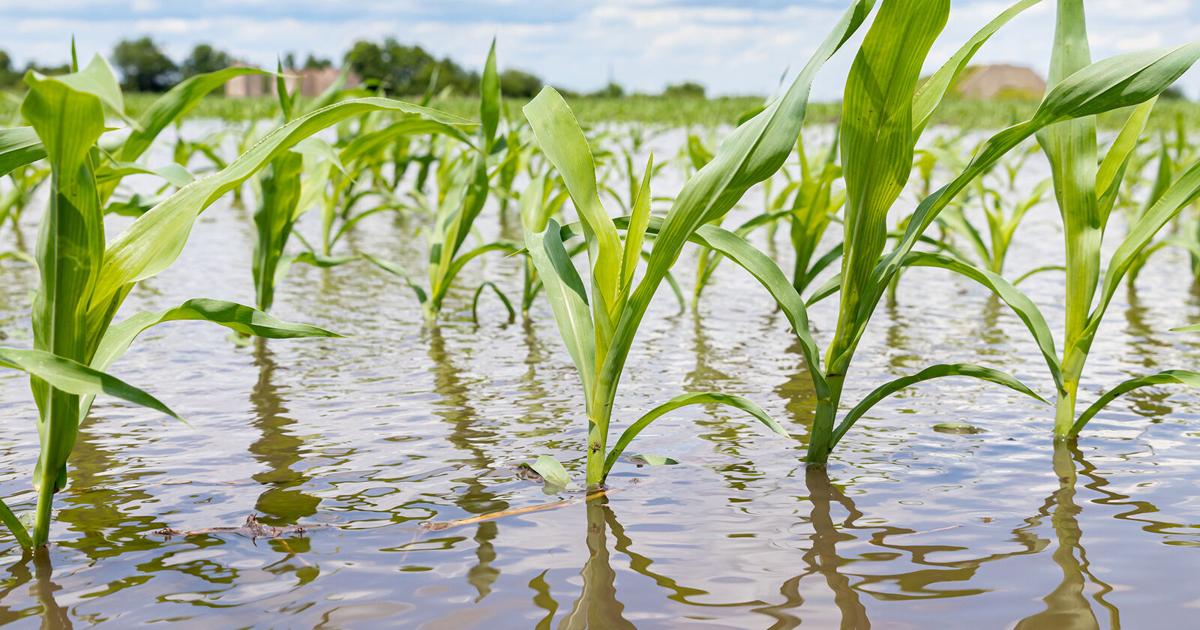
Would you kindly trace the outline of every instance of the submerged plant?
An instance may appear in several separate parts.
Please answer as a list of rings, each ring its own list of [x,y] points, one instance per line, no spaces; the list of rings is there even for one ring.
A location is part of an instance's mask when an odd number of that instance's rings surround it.
[[[455,158],[445,159],[439,177],[439,190],[432,204],[434,211],[434,223],[430,231],[428,261],[428,287],[423,287],[412,280],[398,264],[367,256],[370,260],[385,270],[403,278],[417,296],[427,321],[435,321],[440,314],[445,297],[459,274],[469,262],[485,254],[498,251],[513,252],[518,249],[515,245],[501,240],[488,243],[463,251],[464,245],[487,201],[490,187],[489,158],[496,146],[496,136],[500,120],[501,100],[500,85],[496,65],[495,42],[492,43],[480,85],[480,127],[474,145]],[[508,310],[510,319],[516,315],[508,298],[493,284],[485,282],[475,294],[487,287],[492,288]]]
[[[1094,69],[1101,66],[1122,71],[1105,80],[1112,86],[1076,119],[1039,130],[1038,140],[1051,165],[1057,202],[1063,222],[1066,254],[1065,311],[1065,335],[1061,359],[1056,352],[1054,340],[1042,314],[1030,300],[998,276],[967,265],[956,269],[991,288],[1017,312],[1036,340],[1056,385],[1056,416],[1053,433],[1057,439],[1074,438],[1097,413],[1119,395],[1137,388],[1169,382],[1196,384],[1199,374],[1176,370],[1131,379],[1117,385],[1080,414],[1075,407],[1084,368],[1108,305],[1126,274],[1137,266],[1158,232],[1200,193],[1200,162],[1190,167],[1169,185],[1151,194],[1152,204],[1136,217],[1104,268],[1102,242],[1128,166],[1158,95],[1200,57],[1200,44],[1190,44],[1175,49],[1125,55],[1091,65],[1083,0],[1059,0],[1056,34],[1050,74],[1051,95],[1070,94],[1091,86],[1079,77],[1095,75]],[[1141,103],[1130,113],[1122,129],[1102,157],[1098,149],[1096,113],[1111,109],[1110,101],[1121,107]]]
[[[934,40],[946,22],[950,7],[948,0],[884,0],[851,68],[843,103],[842,160],[847,192],[844,249],[841,274],[813,299],[837,294],[840,298],[838,324],[823,361],[809,329],[803,301],[775,264],[759,254],[756,275],[788,314],[799,336],[802,355],[814,385],[818,403],[805,459],[812,465],[825,465],[832,450],[868,409],[888,395],[921,381],[945,376],[969,376],[1000,384],[1037,398],[1037,394],[1011,376],[990,368],[965,364],[936,365],[877,387],[838,421],[841,397],[852,360],[877,306],[901,268],[914,265],[959,269],[988,284],[1004,287],[1001,298],[1019,302],[1004,279],[944,255],[912,251],[936,218],[972,181],[995,166],[997,160],[1042,129],[1150,100],[1190,67],[1200,52],[1195,46],[1114,57],[1083,68],[1055,85],[1030,119],[993,135],[959,175],[918,204],[894,250],[882,256],[887,238],[887,212],[900,196],[911,170],[915,143],[956,77],[978,49],[1001,25],[1036,2],[1018,2],[986,26],[918,88],[919,71]],[[728,231],[722,236],[729,243],[721,246],[714,232],[710,241],[727,249],[726,257],[752,259],[756,253],[731,254],[735,247],[750,250],[747,244]],[[889,77],[882,87],[876,77]]]
[[[601,485],[624,450],[641,431],[664,414],[686,405],[720,403],[744,410],[780,434],[785,430],[748,399],[717,393],[687,393],[664,403],[630,424],[610,447],[609,432],[617,389],[640,324],[654,296],[685,245],[702,227],[723,217],[751,187],[774,174],[788,156],[803,124],[810,88],[816,72],[865,20],[873,0],[856,0],[783,95],[727,137],[712,159],[685,183],[659,227],[640,282],[637,278],[642,246],[651,222],[649,181],[652,165],[645,169],[623,240],[600,200],[594,159],[575,117],[558,92],[547,88],[524,108],[539,145],[564,182],[580,220],[579,230],[565,230],[566,236],[581,233],[587,245],[590,283],[586,287],[563,243],[564,232],[554,220],[547,221],[544,230],[534,217],[523,217],[526,247],[544,285],[562,338],[580,378],[584,391],[587,418],[586,481],[589,487]]]
[[[137,283],[166,269],[179,256],[198,215],[211,204],[309,136],[341,120],[370,111],[394,111],[469,129],[469,123],[411,104],[385,99],[349,100],[315,111],[275,130],[222,170],[182,187],[136,219],[122,234],[106,244],[102,207],[103,187],[98,175],[101,136],[106,132],[105,97],[117,91],[117,82],[107,64],[95,60],[84,70],[53,78],[30,71],[25,80],[29,89],[21,108],[32,127],[7,130],[12,135],[33,135],[35,143],[0,145],[0,166],[14,167],[44,158],[51,168],[49,204],[44,217],[36,255],[41,279],[32,314],[35,350],[92,370],[85,373],[93,383],[28,369],[39,412],[38,425],[41,448],[33,480],[38,494],[35,525],[27,541],[36,547],[48,541],[53,498],[67,484],[67,464],[81,421],[88,413],[96,390],[114,393],[97,374],[107,369],[143,331],[162,322],[186,320],[210,321],[243,334],[280,338],[330,336],[334,333],[310,326],[282,322],[250,307],[214,300],[191,300],[159,312],[135,314],[118,323],[113,322],[124,301]],[[155,407],[153,399],[142,398],[138,403]],[[16,361],[3,359],[5,365],[19,365]]]

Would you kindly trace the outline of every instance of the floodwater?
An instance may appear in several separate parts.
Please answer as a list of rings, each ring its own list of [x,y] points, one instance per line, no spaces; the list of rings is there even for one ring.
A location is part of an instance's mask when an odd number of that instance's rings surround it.
[[[549,496],[517,473],[517,464],[552,453],[581,480],[586,429],[580,388],[544,301],[510,325],[499,302],[485,297],[479,326],[469,319],[470,291],[486,278],[519,296],[520,261],[498,257],[470,266],[438,326],[425,326],[414,295],[398,280],[362,263],[324,270],[296,265],[279,289],[276,314],[340,331],[347,338],[236,344],[223,329],[193,321],[152,329],[111,371],[157,395],[188,419],[187,425],[102,397],[82,427],[47,555],[25,557],[7,532],[0,532],[0,622],[16,627],[129,626],[167,622],[196,627],[652,628],[935,627],[1003,628],[1184,627],[1200,608],[1200,499],[1200,407],[1194,394],[1176,389],[1144,389],[1119,400],[1092,422],[1076,448],[1052,444],[1053,408],[997,386],[957,378],[928,382],[880,403],[847,437],[823,473],[800,463],[815,400],[786,321],[763,290],[734,265],[722,265],[695,312],[680,312],[669,291],[661,291],[629,360],[614,415],[624,423],[683,390],[716,390],[751,397],[794,433],[787,440],[725,408],[685,408],[653,424],[630,449],[675,457],[680,465],[649,468],[618,464],[605,499],[427,532],[422,526],[577,496]],[[1052,391],[1044,364],[1019,320],[975,285],[941,270],[920,269],[905,274],[896,303],[881,305],[856,360],[844,401],[853,402],[882,382],[938,362],[974,362],[1009,369],[1047,395]],[[1084,401],[1127,376],[1196,365],[1200,339],[1167,330],[1197,320],[1200,304],[1185,257],[1172,251],[1151,262],[1135,291],[1118,293],[1088,365]],[[205,213],[177,265],[134,290],[123,312],[163,308],[193,296],[252,302],[250,213],[222,202]],[[35,410],[24,377],[0,373],[0,493],[19,513],[34,506],[30,480],[36,454]],[[424,245],[420,218],[377,216],[360,226],[348,245],[405,262],[421,277]],[[7,346],[28,347],[33,268],[8,260],[0,264],[0,330]],[[1022,226],[1009,261],[1012,275],[1062,258],[1056,210],[1044,204]],[[305,533],[256,539],[233,532],[167,537],[155,531],[237,527],[251,514],[267,525],[304,525]],[[1060,276],[1044,273],[1025,285],[1053,323],[1061,322]],[[812,309],[820,341],[827,340],[836,314],[831,301]],[[677,132],[654,139],[660,156],[676,156],[683,135]],[[658,179],[656,194],[670,194],[682,181],[678,167]],[[762,196],[753,190],[730,223],[755,213]],[[686,292],[692,284],[694,251],[676,269]],[[969,422],[979,433],[945,433],[933,428],[947,422]],[[785,269],[791,268],[784,229],[773,247]],[[1022,182],[1029,187],[1046,172],[1035,158]],[[487,236],[500,229],[491,210],[479,222]],[[30,212],[24,238],[32,244],[38,212]],[[318,224],[311,215],[300,230],[313,235]],[[129,220],[117,217],[109,225],[112,235]]]

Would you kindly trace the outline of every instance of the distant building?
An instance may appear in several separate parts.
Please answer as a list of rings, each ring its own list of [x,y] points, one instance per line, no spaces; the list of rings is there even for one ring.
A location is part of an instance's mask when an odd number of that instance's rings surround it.
[[[298,87],[302,97],[317,97],[335,82],[340,72],[337,68],[284,70],[284,81],[289,92],[295,92]],[[225,84],[225,96],[232,98],[247,98],[276,95],[277,91],[275,76],[254,75],[242,75],[232,79]],[[348,75],[345,87],[354,87],[360,84],[360,79],[352,73]]]
[[[1041,98],[1046,88],[1045,80],[1033,70],[1027,67],[1008,65],[981,65],[967,68],[955,87],[955,93],[960,97],[972,99],[1021,98],[1033,100]]]

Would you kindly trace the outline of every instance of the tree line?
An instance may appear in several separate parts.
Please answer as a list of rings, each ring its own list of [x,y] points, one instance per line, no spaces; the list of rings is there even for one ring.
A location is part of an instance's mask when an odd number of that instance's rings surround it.
[[[382,89],[389,94],[407,96],[423,93],[432,86],[435,91],[450,90],[456,94],[477,94],[480,77],[478,71],[464,67],[448,57],[438,58],[420,46],[406,45],[389,36],[380,42],[359,40],[344,54],[341,65],[347,67],[369,87]],[[114,47],[108,58],[122,79],[123,90],[135,92],[163,92],[183,80],[195,75],[222,69],[237,62],[234,56],[207,43],[197,44],[187,56],[177,62],[168,55],[149,37],[121,40]],[[536,95],[545,84],[538,75],[511,67],[500,73],[501,90],[506,96],[527,98]],[[31,62],[19,70],[5,51],[0,50],[0,89],[19,88],[25,71],[33,69],[46,74],[60,74],[70,70],[66,63],[60,66],[42,66]],[[332,68],[335,64],[333,60],[308,54],[301,62],[294,53],[287,53],[279,60],[285,71]],[[705,87],[695,82],[688,81],[667,86],[662,95],[677,98],[705,98]],[[593,92],[581,93],[558,89],[566,95],[617,98],[627,96],[626,90],[620,84],[610,81],[606,86]]]

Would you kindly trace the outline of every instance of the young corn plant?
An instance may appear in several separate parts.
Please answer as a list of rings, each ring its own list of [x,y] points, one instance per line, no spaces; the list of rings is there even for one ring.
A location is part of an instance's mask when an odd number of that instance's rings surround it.
[[[762,226],[770,227],[782,221],[788,225],[789,241],[793,250],[792,284],[802,295],[812,284],[817,277],[840,258],[843,247],[839,242],[818,256],[818,250],[829,226],[845,203],[845,192],[835,186],[841,175],[841,170],[837,163],[838,151],[838,138],[836,134],[829,148],[814,158],[806,154],[802,137],[797,140],[800,171],[798,179],[790,180],[776,195],[766,190],[767,207],[765,212],[749,219],[733,232],[744,238]],[[693,305],[708,284],[721,258],[717,252],[705,249],[700,253]]]
[[[941,212],[978,177],[995,166],[998,160],[1040,130],[1148,101],[1177,79],[1200,55],[1196,46],[1118,56],[1088,66],[1055,84],[1031,118],[991,136],[963,171],[919,204],[893,250],[882,256],[887,240],[887,212],[900,195],[911,170],[915,142],[956,77],[982,43],[1004,23],[1035,2],[1018,2],[991,22],[918,88],[919,72],[930,47],[946,21],[950,7],[947,0],[884,0],[851,68],[843,103],[842,160],[847,196],[842,272],[830,286],[818,290],[813,300],[836,294],[840,297],[838,324],[823,360],[809,330],[803,302],[777,266],[732,234],[709,230],[710,246],[724,247],[726,257],[754,262],[755,274],[787,313],[799,336],[802,354],[816,392],[817,406],[805,459],[812,465],[825,465],[833,449],[871,406],[898,390],[935,377],[968,376],[999,384],[1037,398],[1033,391],[1003,371],[967,364],[939,364],[877,387],[838,421],[841,396],[853,357],[873,314],[896,274],[906,266],[921,265],[961,270],[990,286],[1001,287],[1001,299],[1020,306],[1021,317],[1045,322],[1025,305],[1029,302],[1000,277],[940,254],[912,251]],[[887,84],[879,87],[874,77],[889,77]],[[1043,345],[1043,352],[1053,357],[1052,348]]]
[[[537,142],[565,184],[581,222],[577,228],[563,229],[551,218],[541,230],[541,221],[527,215],[523,220],[526,248],[544,286],[561,336],[583,385],[587,418],[586,481],[589,488],[602,485],[623,451],[642,430],[666,413],[690,404],[725,404],[745,411],[779,434],[787,432],[750,400],[718,393],[686,393],[664,403],[629,424],[610,447],[609,432],[618,385],[639,326],[653,298],[687,243],[702,227],[722,218],[750,188],[773,175],[784,163],[803,125],[810,88],[816,73],[866,19],[874,1],[855,0],[784,94],[733,132],[719,147],[713,159],[687,180],[664,219],[651,221],[649,179],[653,167],[646,167],[631,215],[625,222],[625,240],[601,202],[593,154],[571,110],[557,92],[548,87],[523,108]],[[587,246],[589,280],[586,286],[564,246],[564,238],[580,234]],[[659,223],[649,258],[639,282],[637,276],[642,248],[650,223]]]
[[[1200,44],[1190,44],[1173,49],[1130,54],[1091,64],[1083,0],[1059,0],[1050,78],[1051,92],[1045,101],[1052,102],[1059,95],[1083,94],[1100,77],[1111,86],[1072,120],[1039,129],[1038,141],[1051,164],[1057,202],[1063,222],[1066,251],[1065,335],[1061,359],[1056,353],[1054,340],[1042,314],[1029,299],[996,275],[971,266],[949,266],[991,288],[1018,313],[1038,344],[1056,385],[1055,439],[1074,439],[1095,415],[1117,397],[1136,388],[1169,383],[1200,384],[1200,374],[1177,369],[1123,381],[1079,414],[1076,408],[1082,374],[1098,330],[1112,298],[1127,273],[1134,269],[1161,229],[1200,194],[1200,163],[1191,166],[1168,186],[1152,195],[1153,203],[1135,219],[1104,266],[1102,247],[1106,229],[1129,163],[1152,110],[1156,97],[1200,57]],[[1116,108],[1137,104],[1103,157],[1098,148],[1096,113]],[[1097,66],[1114,72],[1096,73]]]
[[[258,179],[259,205],[253,216],[257,236],[253,256],[252,270],[257,306],[262,312],[272,309],[277,284],[282,280],[293,262],[301,262],[324,267],[336,266],[353,259],[320,256],[310,252],[296,256],[288,256],[286,251],[296,223],[323,198],[334,167],[345,175],[345,168],[333,146],[318,137],[309,137],[275,159]],[[293,118],[318,109],[337,100],[341,91],[340,82],[336,82],[305,109],[300,108],[295,94],[289,94],[283,75],[277,76],[277,90],[284,124]]]
[[[279,338],[334,336],[330,332],[311,326],[282,322],[250,307],[216,300],[194,299],[159,312],[138,313],[114,323],[121,305],[137,283],[166,269],[179,255],[199,214],[215,201],[311,135],[342,120],[371,111],[392,111],[471,129],[470,123],[407,103],[385,99],[361,99],[346,101],[317,110],[275,130],[222,170],[183,186],[136,219],[123,233],[107,243],[102,210],[103,186],[98,176],[101,136],[106,132],[105,97],[117,91],[117,82],[106,63],[93,61],[85,70],[51,78],[31,71],[25,78],[28,90],[21,109],[31,127],[16,130],[36,137],[36,143],[0,145],[0,165],[15,167],[44,159],[51,169],[48,207],[44,216],[36,254],[41,280],[32,312],[35,359],[78,368],[53,372],[34,370],[9,357],[2,363],[22,367],[31,373],[31,385],[38,408],[40,451],[34,475],[37,501],[33,531],[21,542],[40,547],[48,541],[54,495],[67,484],[67,464],[81,420],[87,415],[96,392],[117,393],[140,404],[166,411],[161,404],[102,375],[147,328],[169,321],[195,320],[216,323],[242,334]],[[5,507],[5,524],[13,524]]]
[[[428,322],[435,322],[441,313],[444,300],[459,274],[469,262],[487,253],[499,251],[512,253],[518,250],[517,245],[502,240],[488,243],[463,251],[467,239],[489,196],[490,176],[488,160],[496,146],[496,135],[500,120],[501,94],[496,64],[495,45],[493,41],[481,81],[480,119],[481,125],[473,146],[454,158],[443,159],[439,189],[434,206],[434,223],[429,235],[428,287],[423,287],[412,280],[398,264],[367,256],[376,265],[404,279],[416,295]],[[510,320],[515,317],[515,311],[509,299],[492,283],[484,282],[476,292],[476,303],[483,288],[491,288],[506,307]]]
[[[1051,179],[1042,180],[1028,193],[1019,193],[1014,189],[999,189],[986,184],[984,178],[979,178],[973,187],[974,194],[961,204],[955,204],[942,213],[938,221],[949,233],[964,239],[970,247],[971,256],[952,248],[945,248],[946,253],[983,268],[996,275],[1003,275],[1009,251],[1017,231],[1027,213],[1044,200],[1052,185]],[[1034,268],[1024,273],[1013,281],[1014,286],[1037,273],[1053,270],[1061,270],[1062,266],[1053,265]],[[965,206],[968,201],[977,201],[984,225],[979,227]]]

